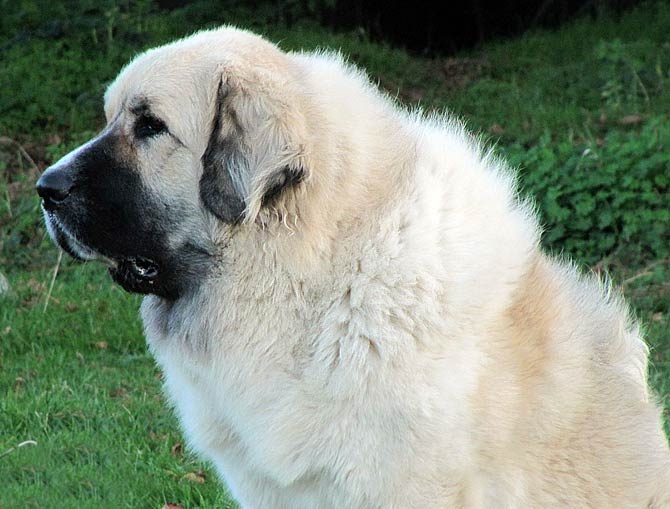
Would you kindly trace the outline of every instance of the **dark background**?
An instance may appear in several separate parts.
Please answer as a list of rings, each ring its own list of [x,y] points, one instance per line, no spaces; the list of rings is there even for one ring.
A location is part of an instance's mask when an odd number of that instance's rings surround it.
[[[450,54],[462,49],[472,47],[489,40],[519,35],[525,31],[540,28],[553,28],[576,17],[617,16],[628,9],[642,3],[638,0],[528,0],[494,1],[478,0],[455,2],[447,0],[439,1],[355,0],[226,0],[209,4],[219,4],[222,8],[245,7],[275,19],[269,21],[290,25],[305,19],[314,20],[327,27],[337,30],[359,29],[374,41],[383,41],[419,54]],[[157,3],[161,8],[168,9],[185,6],[190,3],[182,0],[162,0]]]
[[[98,29],[122,14],[179,11],[188,27],[196,22],[202,26],[226,22],[228,14],[251,20],[250,27],[283,26],[289,29],[301,24],[320,26],[327,30],[352,34],[358,33],[360,38],[404,49],[414,54],[430,57],[452,55],[461,50],[477,47],[485,42],[515,37],[530,31],[555,28],[576,18],[617,19],[635,6],[654,5],[643,0],[521,0],[499,1],[475,0],[465,2],[431,1],[367,0],[129,0],[37,0],[21,2],[0,0],[0,53],[7,48],[34,38],[55,39],[77,32]]]

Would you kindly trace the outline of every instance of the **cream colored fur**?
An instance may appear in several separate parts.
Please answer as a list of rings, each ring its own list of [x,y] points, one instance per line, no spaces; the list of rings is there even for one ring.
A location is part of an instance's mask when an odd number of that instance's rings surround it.
[[[144,53],[127,66],[106,93],[106,116],[118,120],[133,97],[146,96],[184,146],[169,152],[160,142],[138,154],[145,184],[166,199],[187,197],[193,208],[184,212],[183,227],[172,233],[175,243],[187,236],[198,236],[216,252],[218,268],[192,296],[172,303],[148,296],[141,307],[149,346],[165,374],[165,385],[191,446],[213,463],[241,506],[247,508],[622,508],[670,507],[670,457],[658,407],[647,390],[647,348],[622,299],[604,283],[540,252],[538,226],[532,207],[517,198],[512,174],[452,119],[407,112],[376,90],[364,74],[331,53],[284,53],[254,34],[223,27]],[[245,221],[234,227],[217,220],[198,200],[198,186],[220,85],[228,91],[224,130],[239,126],[244,151],[233,169],[236,189],[246,197]],[[307,178],[269,207],[262,207],[262,183],[284,165],[304,168]]]

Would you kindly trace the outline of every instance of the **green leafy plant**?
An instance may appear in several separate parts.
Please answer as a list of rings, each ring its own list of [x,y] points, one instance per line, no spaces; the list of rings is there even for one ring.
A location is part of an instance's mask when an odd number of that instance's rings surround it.
[[[615,252],[624,257],[628,264],[638,265],[650,258],[669,257],[670,251],[670,123],[666,117],[652,119],[639,129],[612,131],[601,140],[578,141],[567,139],[554,141],[547,133],[529,148],[514,143],[505,149],[510,161],[521,168],[521,182],[525,190],[535,197],[546,229],[543,242],[555,250],[563,250],[590,264]]]

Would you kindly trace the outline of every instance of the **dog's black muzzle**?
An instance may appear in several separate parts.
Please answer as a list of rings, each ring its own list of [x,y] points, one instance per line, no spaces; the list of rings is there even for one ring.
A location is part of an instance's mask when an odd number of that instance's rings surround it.
[[[126,145],[121,148],[122,139],[108,131],[67,155],[45,171],[36,184],[36,189],[41,199],[48,230],[55,243],[74,258],[84,261],[98,259],[107,262],[112,279],[129,292],[146,294],[151,293],[170,299],[176,299],[191,286],[197,275],[201,273],[208,255],[193,244],[188,243],[175,249],[168,244],[168,233],[176,227],[178,213],[154,196],[143,183],[138,172],[129,161],[134,151]],[[123,158],[117,154],[123,153],[130,155]]]

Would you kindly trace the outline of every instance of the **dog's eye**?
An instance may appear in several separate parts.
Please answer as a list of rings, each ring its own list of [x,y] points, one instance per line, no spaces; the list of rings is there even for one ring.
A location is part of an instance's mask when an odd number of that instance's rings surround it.
[[[167,127],[164,122],[154,116],[146,115],[142,115],[136,120],[134,127],[134,133],[136,138],[141,139],[152,137],[163,133],[167,131]]]

